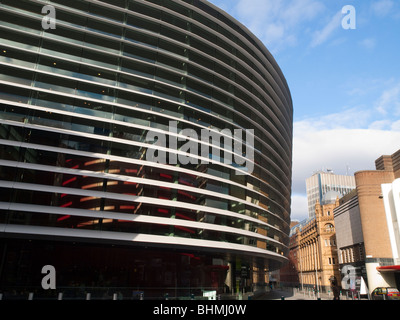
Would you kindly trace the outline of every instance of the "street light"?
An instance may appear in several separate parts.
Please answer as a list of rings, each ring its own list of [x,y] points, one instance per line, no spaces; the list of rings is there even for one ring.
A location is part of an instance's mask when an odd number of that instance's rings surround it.
[[[315,273],[317,289],[317,298],[321,297],[319,295],[319,284],[317,272],[317,261],[316,252],[317,246],[317,242],[315,242],[314,257],[315,269]]]
[[[304,290],[303,285],[303,281],[302,268],[302,264],[301,251],[301,247],[299,251],[300,268],[300,272],[301,278],[300,276],[301,282],[301,286],[303,292]]]

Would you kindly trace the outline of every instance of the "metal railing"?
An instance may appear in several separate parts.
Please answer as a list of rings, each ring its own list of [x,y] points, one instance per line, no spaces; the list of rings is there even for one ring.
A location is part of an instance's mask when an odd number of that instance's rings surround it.
[[[234,293],[228,292],[222,288],[206,287],[202,288],[160,287],[144,287],[140,288],[136,287],[85,287],[59,287],[53,290],[46,290],[36,287],[16,287],[0,288],[0,300],[244,300],[250,299],[256,292],[242,290]]]

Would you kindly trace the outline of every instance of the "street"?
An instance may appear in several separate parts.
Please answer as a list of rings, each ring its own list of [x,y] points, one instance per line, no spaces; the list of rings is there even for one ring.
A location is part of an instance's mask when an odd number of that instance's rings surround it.
[[[320,293],[318,297],[314,295],[311,291],[308,292],[304,291],[302,292],[297,289],[289,288],[283,289],[278,289],[267,292],[254,296],[253,300],[333,300],[333,294],[324,293]],[[351,297],[346,297],[346,295],[341,295],[340,298],[342,300],[353,300]],[[368,300],[366,299],[360,299],[363,300]],[[357,300],[356,297],[354,300]]]

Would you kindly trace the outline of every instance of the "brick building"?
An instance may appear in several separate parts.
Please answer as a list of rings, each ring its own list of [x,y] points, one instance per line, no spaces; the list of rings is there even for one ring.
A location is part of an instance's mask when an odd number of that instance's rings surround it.
[[[335,277],[340,283],[340,276],[336,243],[335,226],[333,212],[334,208],[338,206],[340,194],[334,191],[330,191],[324,195],[321,204],[318,200],[315,206],[315,216],[299,223],[291,229],[289,262],[284,269],[281,270],[281,283],[292,284],[301,288],[318,288],[319,292],[328,292],[330,289],[331,277]],[[296,279],[296,273],[298,279],[296,284],[294,284]]]
[[[342,288],[359,291],[362,276],[368,285],[369,292],[373,291],[376,287],[387,286],[400,287],[400,263],[397,249],[394,249],[399,238],[398,220],[391,218],[390,205],[385,206],[384,202],[388,202],[387,195],[383,195],[383,186],[387,185],[390,190],[392,185],[400,176],[400,150],[391,155],[383,155],[375,161],[376,170],[363,170],[355,173],[356,191],[341,199],[339,207],[334,209],[334,216],[337,229],[337,234],[339,254],[339,261],[342,272],[350,270],[347,266],[353,267],[352,273],[356,279],[346,276],[350,280],[342,283]]]

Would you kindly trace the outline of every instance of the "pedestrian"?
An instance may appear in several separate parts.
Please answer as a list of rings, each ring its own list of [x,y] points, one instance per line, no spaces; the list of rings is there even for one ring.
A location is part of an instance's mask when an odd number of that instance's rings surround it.
[[[335,278],[332,282],[331,280],[331,287],[333,294],[334,295],[333,300],[340,300],[340,289],[338,285],[337,286],[337,281]]]
[[[336,285],[332,288],[334,296],[333,300],[340,300],[340,290],[338,286]]]

